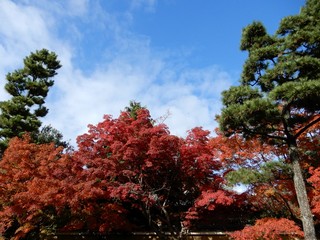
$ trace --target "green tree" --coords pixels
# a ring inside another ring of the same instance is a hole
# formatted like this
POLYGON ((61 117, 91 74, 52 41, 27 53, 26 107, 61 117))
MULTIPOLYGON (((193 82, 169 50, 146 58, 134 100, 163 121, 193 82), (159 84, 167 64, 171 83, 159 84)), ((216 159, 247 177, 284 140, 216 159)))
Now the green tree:
POLYGON ((141 103, 139 102, 137 102, 133 100, 131 102, 130 100, 129 106, 125 107, 125 110, 124 111, 128 113, 130 117, 136 119, 137 117, 138 111, 142 109, 146 109, 146 107, 141 106, 141 103))
POLYGON ((312 214, 310 208, 303 174, 300 166, 301 154, 299 147, 299 137, 311 127, 320 121, 320 13, 320 0, 308 0, 298 15, 285 17, 281 22, 276 34, 272 36, 267 33, 262 23, 254 22, 242 30, 241 50, 248 51, 249 56, 244 65, 241 80, 241 86, 232 87, 222 94, 224 108, 222 110, 221 116, 218 118, 221 130, 228 136, 239 133, 247 138, 251 136, 257 136, 273 145, 286 145, 293 172, 295 189, 301 213, 301 218, 306 239, 316 239, 312 214))
POLYGON ((31 135, 33 141, 38 144, 55 143, 53 144, 57 147, 61 146, 67 149, 70 149, 71 151, 72 147, 69 143, 63 140, 63 136, 62 133, 50 125, 46 125, 42 127, 40 131, 34 132, 31 135))
POLYGON ((56 54, 45 49, 43 49, 31 54, 24 59, 24 67, 6 75, 6 79, 5 90, 12 96, 9 100, 0 102, 0 154, 1 156, 7 146, 9 139, 15 136, 21 137, 25 132, 38 132, 41 125, 40 117, 44 117, 48 112, 48 110, 44 105, 46 97, 50 87, 53 86, 54 82, 52 78, 58 73, 55 71, 61 67, 56 54))

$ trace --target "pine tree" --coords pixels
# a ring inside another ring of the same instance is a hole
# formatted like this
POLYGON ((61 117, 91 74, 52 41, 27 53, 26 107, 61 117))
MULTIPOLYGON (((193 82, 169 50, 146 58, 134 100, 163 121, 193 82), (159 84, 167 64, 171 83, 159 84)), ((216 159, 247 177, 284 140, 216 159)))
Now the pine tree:
POLYGON ((134 118, 135 120, 137 117, 138 111, 142 109, 146 109, 146 107, 143 107, 140 102, 137 102, 133 100, 131 102, 130 100, 129 106, 125 107, 125 110, 124 111, 128 113, 130 117, 134 118))
POLYGON ((31 133, 38 132, 41 125, 40 117, 44 117, 48 113, 48 109, 44 105, 49 89, 54 83, 52 78, 58 73, 55 71, 61 67, 56 54, 45 49, 43 49, 31 54, 24 59, 24 67, 6 75, 6 79, 5 90, 12 96, 9 100, 0 102, 0 155, 2 155, 7 146, 9 140, 15 136, 21 137, 24 133, 29 132, 31 133))
POLYGON ((281 22, 277 32, 274 36, 268 35, 262 23, 255 22, 244 28, 241 43, 241 50, 248 51, 249 55, 244 65, 240 86, 233 87, 222 93, 224 107, 219 118, 220 129, 227 135, 241 134, 245 137, 256 136, 273 144, 285 145, 287 148, 291 166, 293 170, 295 188, 301 213, 301 218, 306 239, 316 239, 313 220, 307 195, 305 183, 300 164, 301 156, 299 145, 299 137, 320 121, 320 0, 308 0, 298 15, 285 17, 281 22))
POLYGON ((31 137, 34 143, 40 144, 53 143, 57 147, 61 146, 69 150, 73 149, 72 148, 72 147, 69 143, 69 142, 63 140, 63 135, 61 132, 50 125, 44 125, 39 131, 31 133, 31 137))

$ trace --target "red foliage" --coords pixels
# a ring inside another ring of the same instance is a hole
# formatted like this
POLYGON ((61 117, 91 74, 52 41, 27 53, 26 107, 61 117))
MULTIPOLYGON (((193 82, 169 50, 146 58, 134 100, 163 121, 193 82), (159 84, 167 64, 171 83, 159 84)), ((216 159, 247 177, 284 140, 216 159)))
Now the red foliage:
MULTIPOLYGON (((180 226, 179 222, 188 221, 189 211, 197 211, 201 208, 208 208, 213 210, 215 205, 229 205, 232 201, 231 194, 225 193, 222 187, 223 179, 217 172, 221 169, 221 164, 219 160, 213 158, 215 148, 209 145, 209 132, 198 128, 191 130, 187 138, 183 139, 171 135, 164 124, 154 125, 147 109, 142 109, 137 112, 137 117, 133 118, 124 111, 117 120, 105 115, 104 121, 95 126, 91 125, 88 134, 81 135, 78 139, 79 150, 75 154, 76 159, 88 168, 81 175, 82 180, 77 186, 80 191, 76 194, 77 202, 104 202, 117 203, 129 211, 138 210, 150 227, 158 227, 159 224, 170 229, 175 225, 180 226), (210 198, 203 198, 209 194, 210 198)), ((102 227, 107 230, 110 227, 102 227)))
POLYGON ((225 137, 218 129, 216 131, 217 136, 211 139, 209 144, 215 147, 217 150, 215 153, 215 157, 221 161, 225 165, 238 168, 239 166, 244 167, 254 168, 262 163, 270 161, 275 159, 275 157, 280 158, 286 158, 286 152, 284 148, 272 146, 267 142, 263 142, 257 138, 245 139, 240 135, 235 134, 230 137, 225 137))
POLYGON ((303 160, 303 165, 305 169, 309 168, 309 172, 310 176, 307 180, 311 184, 313 188, 309 192, 309 197, 311 200, 312 207, 312 211, 317 218, 316 224, 320 222, 320 169, 319 165, 320 149, 320 123, 317 123, 305 134, 299 138, 300 145, 302 146, 303 160))
POLYGON ((214 210, 216 204, 227 205, 229 205, 233 203, 233 199, 225 194, 225 192, 221 190, 219 190, 215 192, 210 191, 202 192, 201 196, 198 199, 195 203, 195 207, 206 207, 210 210, 214 210))
POLYGON ((310 168, 310 174, 312 175, 308 180, 308 182, 310 182, 314 188, 313 190, 312 207, 312 212, 316 215, 319 220, 320 216, 320 169, 319 167, 315 169, 314 168, 310 168))
POLYGON ((14 138, 10 141, 9 146, 5 152, 3 158, 0 162, 0 193, 1 197, 0 204, 0 232, 4 233, 6 229, 10 227, 14 220, 21 226, 16 232, 15 236, 21 236, 27 234, 27 232, 41 225, 50 224, 54 214, 58 214, 62 212, 68 199, 73 195, 72 189, 71 166, 70 168, 71 161, 67 156, 61 153, 62 149, 56 147, 52 144, 47 144, 39 145, 30 143, 30 137, 26 136, 22 139, 14 138), (52 208, 49 212, 48 208, 52 208))
POLYGON ((268 240, 269 239, 276 240, 287 239, 288 237, 292 237, 292 239, 296 239, 296 237, 303 238, 304 234, 300 229, 293 221, 283 218, 278 219, 270 218, 265 218, 263 219, 257 220, 254 226, 246 226, 243 230, 232 233, 230 235, 233 239, 238 240, 249 240, 264 239, 268 240))
MULTIPOLYGON (((224 172, 227 174, 232 171, 237 171, 239 168, 248 169, 261 172, 261 166, 267 163, 282 160, 286 161, 288 156, 287 155, 286 149, 281 146, 271 146, 268 142, 263 142, 257 138, 245 139, 240 135, 234 135, 230 137, 225 137, 217 130, 217 136, 211 139, 210 144, 219 149, 216 153, 215 157, 221 160, 226 171, 224 172)), ((297 203, 292 177, 286 173, 288 171, 280 171, 272 171, 274 175, 272 178, 256 178, 255 181, 251 181, 247 186, 246 196, 247 196, 246 202, 250 204, 252 210, 257 212, 261 211, 270 216, 281 216, 293 219, 298 219, 300 212, 297 203)), ((239 177, 239 183, 242 179, 247 182, 250 176, 244 175, 239 177)))
POLYGON ((169 231, 179 231, 182 222, 186 228, 200 218, 203 211, 214 211, 217 206, 228 206, 234 202, 233 193, 225 190, 221 162, 217 157, 217 147, 209 141, 209 132, 199 128, 191 130, 186 139, 171 135, 164 124, 155 125, 146 109, 140 109, 135 117, 131 117, 127 112, 123 112, 116 120, 106 115, 104 121, 95 126, 91 125, 88 133, 78 137, 78 150, 70 154, 62 154, 62 149, 49 144, 38 145, 31 143, 29 137, 12 139, 0 163, 0 229, 2 233, 17 221, 16 237, 22 236, 33 230, 39 230, 59 221, 60 230, 68 231, 83 230, 104 232, 132 229, 133 224, 148 225, 155 230, 165 227, 169 231))
POLYGON ((193 221, 198 220, 205 211, 211 211, 215 210, 217 206, 221 207, 222 206, 229 206, 235 202, 234 196, 233 196, 229 193, 227 191, 219 190, 215 191, 211 190, 206 190, 208 191, 202 191, 198 198, 194 200, 194 204, 186 213, 184 222, 183 220, 183 225, 188 228, 192 225, 193 221))

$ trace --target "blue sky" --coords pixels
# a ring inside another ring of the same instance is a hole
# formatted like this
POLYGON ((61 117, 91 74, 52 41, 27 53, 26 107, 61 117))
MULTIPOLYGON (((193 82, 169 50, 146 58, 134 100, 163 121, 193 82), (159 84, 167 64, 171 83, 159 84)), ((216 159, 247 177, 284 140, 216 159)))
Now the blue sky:
POLYGON ((151 111, 151 115, 160 122, 164 119, 173 134, 185 136, 187 130, 199 126, 212 131, 217 125, 214 119, 221 109, 220 92, 238 83, 242 67, 247 55, 239 50, 242 28, 254 21, 262 21, 269 33, 274 34, 282 17, 297 14, 305 2, 301 0, 242 0, 200 0, 64 0, 58 1, 36 0, 0 0, 0 101, 9 97, 3 90, 6 73, 22 66, 22 59, 37 49, 46 48, 57 53, 63 66, 55 78, 55 85, 50 90, 46 105, 50 110, 48 115, 43 119, 43 124, 50 124, 61 131, 66 139, 74 143, 76 136, 85 132, 88 124, 95 124, 101 121, 104 114, 110 114, 117 118, 120 111, 132 100, 139 101, 151 111))

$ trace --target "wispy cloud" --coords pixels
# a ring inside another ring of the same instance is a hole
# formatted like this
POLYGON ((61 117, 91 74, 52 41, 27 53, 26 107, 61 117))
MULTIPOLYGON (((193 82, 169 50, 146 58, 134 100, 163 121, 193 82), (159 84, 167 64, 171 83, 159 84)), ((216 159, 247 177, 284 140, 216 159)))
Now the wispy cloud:
MULTIPOLYGON (((56 77, 54 86, 49 93, 47 104, 50 110, 43 123, 50 124, 62 131, 66 139, 70 139, 74 143, 76 136, 86 131, 87 124, 95 124, 102 120, 103 114, 111 114, 117 118, 120 111, 132 100, 140 101, 149 108, 154 118, 160 117, 169 111, 170 115, 166 122, 173 134, 185 135, 186 131, 196 126, 200 126, 212 130, 216 125, 213 117, 219 112, 220 104, 220 92, 230 86, 232 82, 230 75, 222 70, 217 66, 209 66, 202 68, 192 68, 180 60, 181 55, 171 49, 166 49, 164 53, 154 50, 149 37, 136 34, 130 30, 130 25, 134 18, 133 13, 126 12, 120 15, 102 7, 99 1, 77 0, 69 0, 65 8, 70 11, 67 15, 62 9, 64 5, 55 2, 49 7, 32 0, 17 2, 6 0, 0 0, 0 21, 7 24, 0 24, 0 59, 7 59, 0 62, 0 74, 4 80, 5 73, 22 65, 22 58, 31 52, 44 47, 56 52, 63 66, 56 77), (97 59, 89 57, 95 57, 100 60, 94 64, 89 62, 97 59), (94 41, 94 37, 103 39, 94 41), (98 48, 99 54, 93 54, 98 48), (86 63, 91 70, 86 68, 86 63)), ((137 0, 132 2, 135 8, 155 9, 157 1, 137 0)), ((5 82, 1 80, 1 92, 5 82)), ((7 97, 1 93, 1 101, 7 97)))
POLYGON ((0 58, 6 61, 1 61, 1 67, 6 69, 16 65, 22 54, 29 52, 29 49, 34 49, 43 46, 48 45, 50 40, 50 32, 48 31, 50 27, 48 23, 44 18, 44 13, 40 10, 31 6, 20 6, 11 1, 5 0, 0 2, 0 20, 2 24, 0 24, 1 47, 0 58))
POLYGON ((156 11, 155 10, 157 2, 157 0, 132 0, 131 3, 131 9, 142 8, 147 11, 150 12, 156 11))

